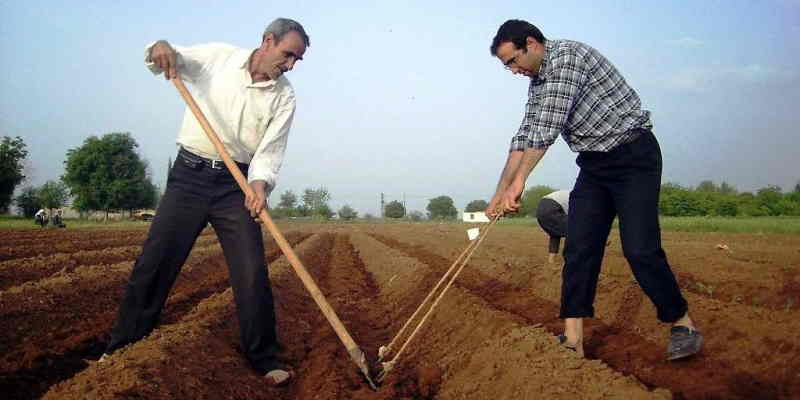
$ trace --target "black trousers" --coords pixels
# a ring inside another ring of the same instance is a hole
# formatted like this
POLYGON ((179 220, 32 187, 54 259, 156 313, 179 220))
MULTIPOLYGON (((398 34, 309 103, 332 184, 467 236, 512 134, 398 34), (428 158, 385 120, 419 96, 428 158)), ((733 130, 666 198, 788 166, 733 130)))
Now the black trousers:
POLYGON ((277 367, 276 354, 278 350, 273 299, 264 257, 264 248, 260 225, 255 222, 244 205, 244 195, 227 168, 215 169, 206 164, 189 161, 179 155, 169 176, 166 191, 160 203, 141 253, 134 266, 118 311, 118 315, 106 352, 110 353, 149 334, 156 325, 168 295, 198 235, 209 221, 214 228, 224 251, 236 305, 244 354, 254 369, 262 374, 277 367))
POLYGON ((561 238, 567 236, 567 215, 561 205, 554 200, 547 198, 542 198, 537 207, 537 220, 542 229, 550 236, 549 245, 549 253, 554 254, 558 253, 560 245, 561 238))
POLYGON ((566 261, 563 272, 560 318, 593 317, 597 283, 606 243, 614 217, 618 215, 620 235, 624 254, 639 285, 656 306, 658 319, 664 322, 675 322, 687 312, 688 306, 682 295, 662 249, 658 216, 658 204, 662 167, 661 153, 657 140, 649 130, 641 130, 640 137, 609 152, 582 152, 576 160, 581 170, 570 196, 570 212, 568 216, 568 232, 564 256, 566 261))

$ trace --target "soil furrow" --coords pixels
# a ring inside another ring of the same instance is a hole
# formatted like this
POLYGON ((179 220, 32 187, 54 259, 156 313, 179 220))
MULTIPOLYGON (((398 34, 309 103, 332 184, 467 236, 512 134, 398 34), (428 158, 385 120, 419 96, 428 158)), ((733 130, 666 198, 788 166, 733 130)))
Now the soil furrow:
MULTIPOLYGON (((82 250, 71 253, 58 253, 33 257, 9 260, 4 262, 0 262, 0 291, 4 290, 23 283, 45 278, 55 273, 69 273, 79 266, 84 265, 102 265, 113 264, 137 258, 141 250, 141 243, 138 245, 114 247, 101 250, 82 250)), ((216 238, 207 236, 198 240, 194 248, 205 248, 217 244, 216 238)))
MULTIPOLYGON (((632 331, 630 322, 638 307, 642 302, 643 296, 634 294, 639 288, 635 287, 624 292, 634 299, 624 299, 616 314, 621 317, 609 324, 597 319, 588 319, 585 329, 588 340, 585 344, 587 357, 599 359, 618 371, 635 376, 649 387, 669 389, 679 397, 688 398, 749 398, 752 393, 759 391, 763 393, 779 393, 787 387, 788 382, 775 381, 772 377, 761 377, 742 370, 729 362, 707 357, 703 355, 683 362, 669 363, 663 361, 665 347, 652 342, 632 331)), ((516 287, 496 280, 477 271, 475 267, 468 264, 457 283, 484 298, 497 308, 524 317, 529 324, 542 323, 553 335, 562 331, 562 322, 558 318, 558 304, 533 295, 528 287, 516 287)), ((406 244, 382 235, 370 234, 375 238, 390 247, 401 251, 444 272, 452 262, 420 246, 406 244)))
MULTIPOLYGON (((26 393, 43 393, 48 387, 77 373, 88 365, 84 359, 97 359, 105 345, 105 337, 115 318, 116 306, 125 286, 118 288, 117 293, 110 293, 101 307, 65 320, 61 317, 49 320, 48 325, 54 327, 47 337, 27 337, 23 348, 27 349, 20 363, 16 364, 22 366, 7 377, 3 383, 9 393, 16 393, 27 399, 26 393), (35 387, 28 386, 32 377, 38 377, 35 387), (61 371, 57 374, 49 374, 53 370, 61 371), (53 342, 52 337, 64 338, 53 342), (74 326, 78 320, 82 325, 74 326)), ((227 289, 229 285, 227 267, 220 248, 216 245, 214 249, 194 249, 175 285, 161 317, 161 325, 177 322, 202 300, 227 289)), ((46 312, 60 317, 65 313, 51 308, 23 315, 19 324, 29 324, 33 321, 43 321, 41 314, 46 312)), ((280 251, 274 241, 265 240, 265 259, 268 263, 281 256, 280 251)), ((291 232, 287 236, 287 241, 293 244, 301 242, 311 235, 291 232)), ((125 268, 105 287, 118 285, 117 281, 123 281, 130 268, 125 268)), ((74 298, 72 303, 65 303, 67 308, 74 308, 74 298)), ((77 291, 75 296, 87 295, 82 291, 77 291)), ((12 342, 9 347, 18 347, 12 342)))
MULTIPOLYGON (((140 398, 155 399, 200 398, 272 399, 281 397, 289 389, 273 389, 266 386, 264 378, 252 373, 241 354, 237 319, 231 288, 203 300, 178 322, 161 326, 146 338, 118 351, 106 363, 94 363, 74 377, 53 386, 44 398, 61 399, 106 398, 140 398), (109 381, 108 376, 116 377, 109 381)), ((306 347, 295 344, 307 336, 311 326, 304 322, 312 311, 310 301, 283 257, 268 267, 276 296, 280 338, 295 345, 289 348, 301 356, 306 347), (287 296, 287 290, 298 296, 287 296)), ((314 253, 319 244, 318 238, 312 237, 299 244, 297 251, 301 260, 308 263, 307 253, 314 253)))

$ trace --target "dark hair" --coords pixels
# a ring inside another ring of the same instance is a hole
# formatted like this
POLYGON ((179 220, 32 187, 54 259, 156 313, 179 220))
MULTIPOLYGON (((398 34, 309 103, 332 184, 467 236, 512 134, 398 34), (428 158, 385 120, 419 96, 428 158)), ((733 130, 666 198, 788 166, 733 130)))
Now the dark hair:
POLYGON ((493 39, 490 51, 492 56, 496 56, 498 47, 505 42, 512 42, 516 49, 523 49, 526 45, 527 37, 532 37, 540 43, 544 44, 546 39, 542 33, 535 25, 523 20, 508 20, 501 25, 493 39))

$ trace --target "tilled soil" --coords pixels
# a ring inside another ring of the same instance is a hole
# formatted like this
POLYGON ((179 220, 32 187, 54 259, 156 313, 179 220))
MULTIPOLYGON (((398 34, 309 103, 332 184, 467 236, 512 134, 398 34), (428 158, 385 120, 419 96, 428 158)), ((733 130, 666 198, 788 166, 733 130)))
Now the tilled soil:
MULTIPOLYGON (((800 353, 794 332, 798 330, 800 238, 789 235, 664 234, 665 249, 690 305, 690 312, 707 338, 700 356, 681 362, 664 362, 668 327, 656 321, 654 308, 633 280, 615 237, 607 248, 596 301, 597 317, 587 321, 586 360, 557 345, 552 335, 559 333, 560 264, 546 264, 546 237, 537 228, 495 227, 434 312, 405 349, 377 393, 369 389, 334 332, 272 239, 265 234, 265 254, 275 299, 283 361, 296 372, 296 379, 286 388, 270 388, 248 368, 241 353, 237 321, 224 258, 212 231, 200 237, 172 292, 158 328, 150 336, 115 353, 106 363, 97 363, 126 280, 145 235, 144 230, 87 232, 85 237, 67 231, 1 231, 0 268, 0 390, 9 399, 60 398, 423 399, 620 398, 800 398, 800 353)), ((302 224, 283 225, 290 243, 374 368, 378 347, 389 343, 427 294, 468 243, 464 225, 408 224, 302 224)), ((387 356, 393 358, 403 343, 402 337, 387 356)))

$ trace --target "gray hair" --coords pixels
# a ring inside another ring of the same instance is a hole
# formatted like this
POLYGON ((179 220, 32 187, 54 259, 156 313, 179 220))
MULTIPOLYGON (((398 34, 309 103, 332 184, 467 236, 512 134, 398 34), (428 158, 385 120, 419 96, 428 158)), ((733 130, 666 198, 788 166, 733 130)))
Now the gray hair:
POLYGON ((302 25, 296 21, 286 18, 277 18, 268 25, 264 32, 263 37, 265 38, 268 34, 272 33, 276 39, 276 43, 281 41, 286 34, 292 31, 298 32, 307 47, 310 47, 310 40, 302 25))

